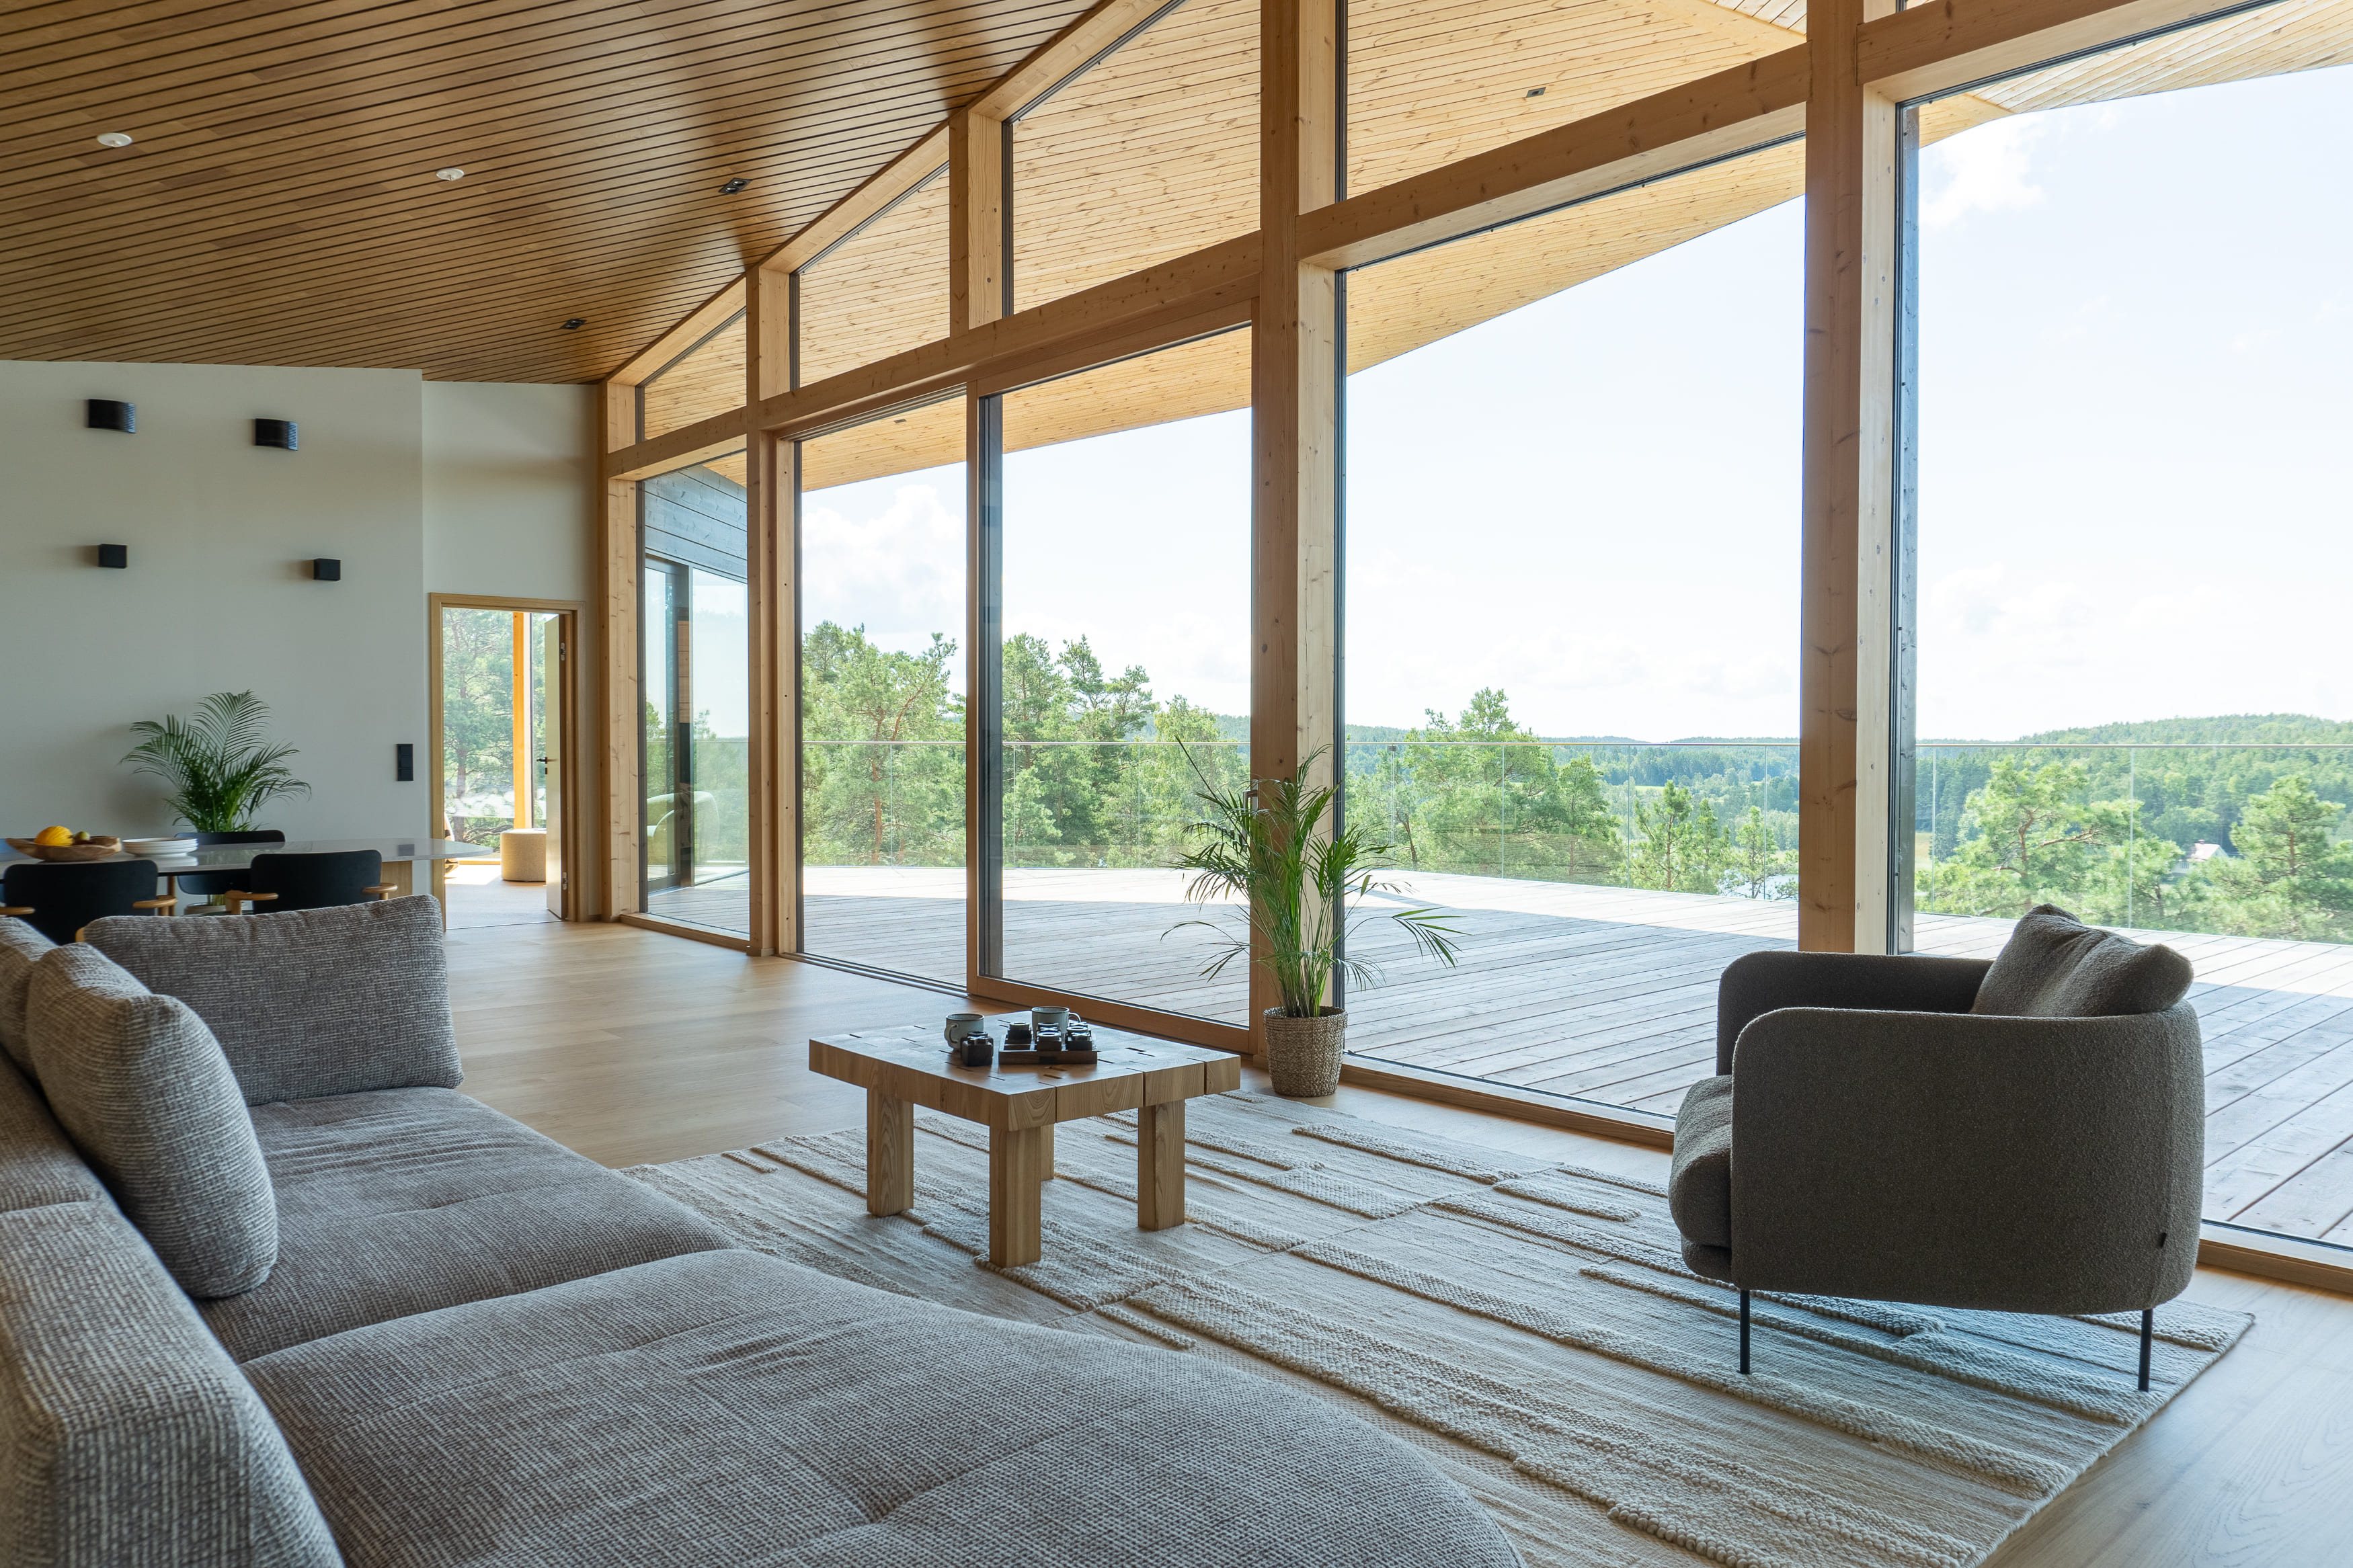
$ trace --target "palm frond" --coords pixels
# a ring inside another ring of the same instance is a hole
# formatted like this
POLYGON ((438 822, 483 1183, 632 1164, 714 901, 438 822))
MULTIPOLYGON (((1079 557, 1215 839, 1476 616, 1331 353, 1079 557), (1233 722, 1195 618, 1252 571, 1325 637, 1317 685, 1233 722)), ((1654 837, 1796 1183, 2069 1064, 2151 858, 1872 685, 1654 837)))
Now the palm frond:
POLYGON ((204 700, 190 721, 168 714, 162 721, 140 720, 130 727, 140 741, 122 760, 137 771, 162 778, 172 790, 166 800, 177 818, 200 831, 235 831, 251 826, 256 814, 273 798, 310 794, 310 785, 297 778, 284 762, 298 752, 291 745, 268 743, 269 709, 252 691, 216 693, 204 700))

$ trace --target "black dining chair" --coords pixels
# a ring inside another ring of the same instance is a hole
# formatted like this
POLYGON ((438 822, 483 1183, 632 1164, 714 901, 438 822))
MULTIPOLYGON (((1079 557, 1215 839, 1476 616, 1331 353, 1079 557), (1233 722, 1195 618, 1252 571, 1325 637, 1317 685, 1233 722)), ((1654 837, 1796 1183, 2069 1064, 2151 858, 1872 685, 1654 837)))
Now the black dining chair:
MULTIPOLYGON (((242 870, 179 874, 174 885, 180 893, 213 898, 240 886, 245 877, 242 870)), ((195 841, 198 847, 219 845, 283 843, 286 837, 281 830, 241 830, 195 833, 195 841)))
POLYGON ((76 942, 82 928, 97 919, 149 910, 167 912, 176 900, 154 896, 160 872, 151 859, 84 862, 37 862, 10 864, 0 881, 0 913, 25 920, 55 943, 76 942))
POLYGON ((390 896, 396 889, 380 882, 382 858, 376 850, 257 855, 237 887, 220 895, 229 913, 241 913, 245 903, 268 906, 254 912, 279 912, 348 905, 390 896))

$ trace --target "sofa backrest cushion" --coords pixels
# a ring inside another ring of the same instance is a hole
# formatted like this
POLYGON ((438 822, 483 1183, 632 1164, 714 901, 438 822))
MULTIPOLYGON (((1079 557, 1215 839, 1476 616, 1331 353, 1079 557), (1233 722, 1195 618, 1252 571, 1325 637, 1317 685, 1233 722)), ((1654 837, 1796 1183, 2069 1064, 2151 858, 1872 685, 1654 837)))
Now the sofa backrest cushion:
POLYGON ((183 999, 206 1021, 226 1053, 248 1105, 398 1088, 455 1088, 463 1079, 450 1018, 441 906, 431 896, 294 912, 162 921, 119 917, 92 922, 84 938, 155 992, 183 999))
POLYGON ((2168 946, 2146 946, 2103 929, 2088 926, 2055 905, 2038 905, 2022 917, 1983 981, 1971 1011, 1978 1015, 2054 1017, 2089 1017, 2159 1013, 2180 1002, 2194 976, 2189 961, 2168 946))
POLYGON ((341 1561, 332 1536, 280 1433, 245 1379, 142 1238, 103 1195, 0 1214, 0 1563, 66 1568, 336 1568, 341 1561))
POLYGON ((106 1186, 84 1161, 56 1121, 39 1089, 24 1073, 5 1063, 0 1063, 0 1213, 70 1202, 109 1202, 106 1186))
POLYGON ((54 945, 42 933, 18 918, 0 917, 0 1053, 19 1068, 30 1065, 24 1042, 26 997, 34 963, 54 945))
POLYGON ((27 995, 28 1039, 38 1079, 58 1121, 184 1289, 197 1298, 235 1295, 265 1280, 277 1257, 277 1213, 274 1192, 249 1113, 224 1055, 199 1016, 176 998, 155 995, 96 950, 79 943, 55 948, 37 963, 27 995))

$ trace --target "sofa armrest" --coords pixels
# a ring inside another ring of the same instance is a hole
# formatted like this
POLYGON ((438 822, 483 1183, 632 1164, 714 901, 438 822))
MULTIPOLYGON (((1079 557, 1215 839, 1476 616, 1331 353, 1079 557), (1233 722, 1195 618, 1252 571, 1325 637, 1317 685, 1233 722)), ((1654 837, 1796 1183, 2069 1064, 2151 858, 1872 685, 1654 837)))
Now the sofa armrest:
POLYGON ((1790 1007, 1841 1008, 1938 1013, 1968 1013, 1991 961, 1910 955, 1887 956, 1767 950, 1743 955, 1726 967, 1719 983, 1716 1075, 1733 1073, 1734 1045, 1747 1024, 1766 1013, 1790 1007))
POLYGON ((2203 1167, 2202 1065, 2197 1016, 2185 1003, 2160 1014, 2070 1020, 1794 1008, 1756 1018, 1740 1036, 1733 1100, 1731 1250, 1736 1276, 1744 1286, 2017 1311, 2111 1311, 2151 1307, 2185 1289, 2195 1263, 2203 1167))

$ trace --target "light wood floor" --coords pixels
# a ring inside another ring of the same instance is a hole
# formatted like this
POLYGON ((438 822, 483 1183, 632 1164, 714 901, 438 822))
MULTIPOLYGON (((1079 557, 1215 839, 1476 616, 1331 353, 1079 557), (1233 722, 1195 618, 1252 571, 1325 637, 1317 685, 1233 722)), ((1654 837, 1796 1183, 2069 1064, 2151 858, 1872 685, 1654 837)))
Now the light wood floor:
MULTIPOLYGON (((806 1070, 806 1041, 811 1035, 886 1023, 935 1022, 955 1005, 947 995, 787 960, 752 960, 714 947, 623 926, 527 924, 452 931, 449 940, 457 1021, 471 1093, 607 1165, 667 1161, 742 1146, 769 1136, 862 1126, 860 1093, 806 1070)), ((2343 1568, 2353 1556, 2353 1300, 2211 1270, 2200 1270, 2193 1298, 2255 1313, 2257 1326, 2232 1352, 1995 1554, 1991 1568, 2069 1568, 2097 1563, 2145 1568, 2343 1568)), ((1662 1173, 1666 1157, 1653 1151, 1350 1087, 1331 1102, 1351 1114, 1630 1173, 1662 1173)))

